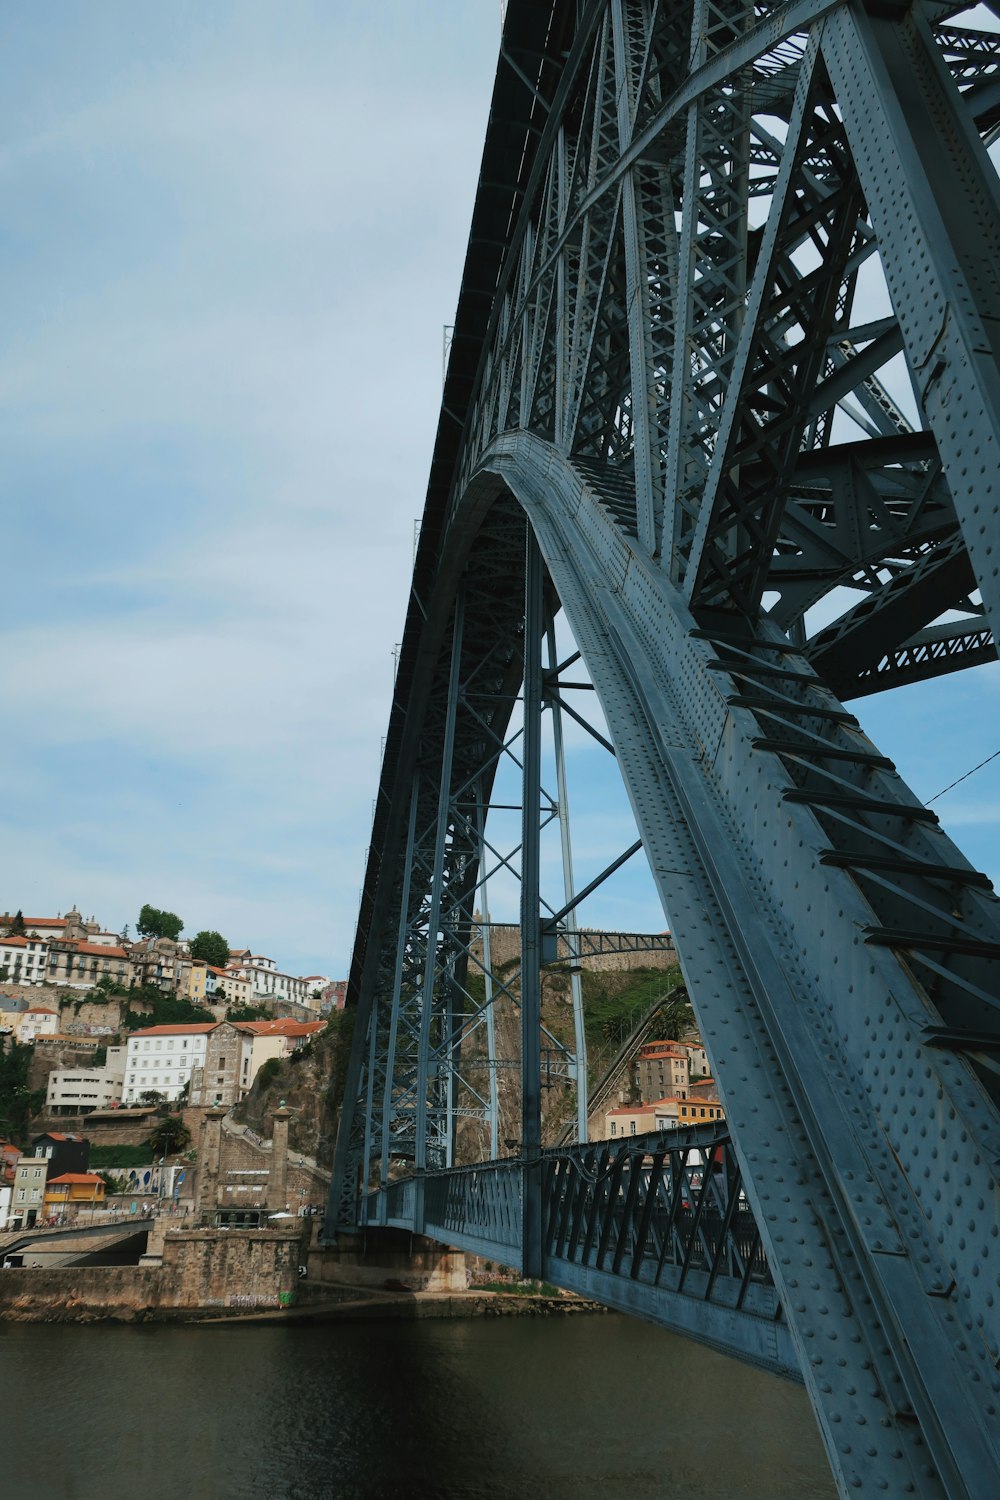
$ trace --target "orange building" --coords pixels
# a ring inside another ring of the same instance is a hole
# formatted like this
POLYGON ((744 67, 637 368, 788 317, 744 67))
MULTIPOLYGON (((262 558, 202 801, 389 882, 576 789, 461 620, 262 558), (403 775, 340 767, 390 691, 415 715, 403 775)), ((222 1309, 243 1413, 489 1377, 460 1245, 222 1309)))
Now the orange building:
POLYGON ((725 1112, 720 1102, 701 1102, 697 1099, 678 1101, 678 1115, 677 1122, 678 1126, 684 1126, 707 1123, 725 1118, 725 1112))
POLYGON ((724 1107, 716 1100, 669 1096, 638 1105, 623 1106, 607 1111, 605 1115, 605 1138, 609 1139, 668 1131, 678 1128, 711 1123, 725 1118, 724 1107))
POLYGON ((104 1181, 100 1176, 90 1173, 66 1173, 47 1181, 44 1196, 44 1210, 45 1214, 76 1213, 83 1207, 97 1208, 103 1205, 106 1190, 104 1181))

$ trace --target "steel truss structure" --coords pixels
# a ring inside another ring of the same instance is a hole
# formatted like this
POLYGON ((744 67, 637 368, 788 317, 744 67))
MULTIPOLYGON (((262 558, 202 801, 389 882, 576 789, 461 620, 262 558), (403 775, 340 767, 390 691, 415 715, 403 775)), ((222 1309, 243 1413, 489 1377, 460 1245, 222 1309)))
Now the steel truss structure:
MULTIPOLYGON (((541 1277, 618 1309, 660 1322, 665 1297, 674 1304, 678 1329, 773 1372, 797 1379, 799 1362, 763 1250, 760 1231, 743 1191, 740 1170, 726 1129, 703 1127, 548 1150, 541 1157, 541 1183, 545 1214, 541 1229, 541 1277)), ((371 1195, 362 1206, 366 1222, 400 1228, 412 1228, 420 1191, 426 1235, 519 1269, 523 1257, 522 1163, 497 1161, 402 1179, 371 1195)))
POLYGON ((1000 35, 989 14, 935 1, 708 0, 510 0, 386 746, 351 977, 357 1022, 328 1223, 401 1222, 604 1297, 773 1365, 798 1363, 841 1491, 980 1498, 1000 1492, 1000 903, 867 736, 842 701, 995 658, 1000 565, 1000 195, 988 148, 1000 124, 1000 35), (541 827, 566 815, 557 724, 572 708, 566 663, 553 660, 552 618, 563 609, 608 725, 594 730, 622 775, 724 1100, 740 1187, 705 1201, 683 1277, 670 1150, 597 1159, 597 1146, 542 1152, 542 1070, 556 1053, 567 1079, 584 1076, 578 997, 572 1045, 543 1032, 539 970, 558 951, 579 954, 572 853, 564 831, 561 898, 541 889, 541 827), (522 933, 517 980, 490 962, 487 882, 501 869, 518 875, 522 933), (509 1158, 473 1168, 462 1145, 500 1156, 496 1078, 505 1068, 520 1078, 520 1120, 509 1158), (517 761, 521 826, 513 846, 491 834, 498 766, 517 761), (775 1302, 748 1276, 744 1203, 753 1213, 775 1302), (501 1054, 494 1020, 501 996, 520 1016, 518 1056, 501 1054), (557 787, 543 786, 542 724, 555 730, 557 787), (706 1296, 694 1273, 744 1297, 706 1296))

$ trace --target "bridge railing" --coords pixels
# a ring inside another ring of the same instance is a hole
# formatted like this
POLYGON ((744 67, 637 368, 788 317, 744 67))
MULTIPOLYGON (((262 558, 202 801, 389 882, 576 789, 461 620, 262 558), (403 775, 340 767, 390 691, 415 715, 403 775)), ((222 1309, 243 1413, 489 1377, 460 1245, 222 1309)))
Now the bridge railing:
POLYGON ((522 1252, 524 1174, 538 1169, 542 1176, 542 1262, 546 1278, 575 1290, 598 1292, 613 1304, 646 1305, 651 1316, 667 1293, 773 1321, 781 1312, 755 1219, 743 1192, 740 1170, 724 1125, 683 1129, 547 1150, 535 1164, 517 1158, 406 1177, 366 1196, 359 1207, 362 1223, 414 1229, 460 1248, 517 1266, 522 1252), (626 1298, 615 1287, 615 1283, 631 1285, 626 1298))
POLYGON ((364 1197, 359 1205, 359 1222, 414 1230, 449 1245, 521 1269, 523 1252, 523 1194, 528 1174, 540 1171, 542 1182, 541 1266, 543 1279, 695 1337, 785 1375, 799 1376, 799 1366, 726 1128, 722 1123, 545 1150, 534 1163, 517 1158, 408 1176, 364 1197))
POLYGON ((641 1287, 687 1295, 772 1318, 777 1314, 778 1304, 756 1222, 743 1192, 740 1171, 725 1130, 698 1129, 641 1136, 561 1149, 545 1157, 543 1199, 546 1206, 543 1252, 550 1269, 560 1264, 563 1280, 586 1281, 588 1273, 629 1279, 641 1287))

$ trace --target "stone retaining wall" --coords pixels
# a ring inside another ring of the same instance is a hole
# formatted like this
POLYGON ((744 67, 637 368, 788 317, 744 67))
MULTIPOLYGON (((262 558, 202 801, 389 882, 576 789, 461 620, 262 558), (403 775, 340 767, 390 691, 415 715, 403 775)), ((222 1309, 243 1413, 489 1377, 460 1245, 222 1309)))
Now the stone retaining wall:
MULTIPOLYGON (((219 1205, 226 1208, 252 1208, 264 1203, 267 1180, 265 1176, 230 1177, 226 1174, 262 1173, 270 1168, 273 1152, 255 1144, 248 1138, 224 1132, 222 1136, 219 1205), (259 1184, 259 1196, 249 1189, 259 1184)), ((326 1202, 329 1177, 300 1160, 296 1152, 290 1151, 288 1156, 286 1201, 289 1209, 295 1213, 302 1204, 318 1204, 326 1202)))
MULTIPOLYGON (((665 948, 619 953, 611 952, 599 955, 585 954, 580 960, 581 966, 589 972, 630 972, 635 970, 656 969, 668 970, 677 966, 679 956, 669 939, 665 948)), ((491 959, 494 971, 520 958, 520 927, 515 924, 496 924, 490 930, 491 959)), ((470 952, 482 962, 482 938, 478 935, 473 937, 470 952)), ((560 960, 569 960, 569 950, 565 938, 560 937, 558 955, 560 960)))
POLYGON ((162 1262, 160 1266, 70 1267, 59 1269, 0 1269, 0 1320, 27 1321, 85 1321, 103 1317, 129 1321, 185 1315, 201 1310, 233 1310, 276 1309, 294 1304, 299 1281, 298 1268, 302 1262, 301 1223, 290 1227, 248 1231, 206 1229, 169 1231, 164 1235, 162 1262))

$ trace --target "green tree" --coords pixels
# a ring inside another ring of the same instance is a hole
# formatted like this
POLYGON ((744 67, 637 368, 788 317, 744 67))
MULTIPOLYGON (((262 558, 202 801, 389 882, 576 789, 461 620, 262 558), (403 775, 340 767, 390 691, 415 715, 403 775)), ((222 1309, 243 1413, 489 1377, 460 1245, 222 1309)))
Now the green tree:
POLYGON ((656 1024, 657 1035, 665 1040, 677 1041, 690 1035, 696 1028, 694 1013, 686 991, 682 989, 664 1005, 656 1024))
POLYGON ((164 1102, 166 1096, 161 1092, 154 1090, 144 1090, 139 1097, 140 1104, 158 1104, 164 1102))
POLYGON ((124 1176, 100 1169, 96 1174, 105 1182, 107 1195, 121 1195, 128 1192, 128 1179, 124 1176))
POLYGON ((177 1025, 189 1022, 205 1022, 205 1010, 185 998, 159 991, 155 986, 141 986, 134 989, 130 994, 130 1005, 123 1009, 121 1022, 123 1030, 127 1032, 155 1025, 177 1025), (150 1008, 142 1011, 132 1008, 139 1001, 150 1008))
POLYGON ((202 930, 191 940, 190 951, 192 958, 202 960, 213 967, 224 968, 229 960, 229 948, 227 940, 216 930, 202 930))
POLYGON ((10 936, 26 936, 26 928, 22 910, 18 909, 12 921, 8 934, 10 936))
POLYGON ((128 994, 127 987, 116 981, 108 974, 104 974, 98 980, 89 998, 99 1003, 114 997, 122 997, 128 994))
POLYGON ((0 1136, 24 1145, 31 1117, 40 1111, 45 1102, 45 1090, 29 1088, 29 1070, 34 1050, 31 1046, 12 1043, 8 1049, 0 1055, 0 1136))
POLYGON ((181 1153, 191 1142, 191 1132, 179 1117, 168 1117, 158 1124, 147 1140, 155 1158, 181 1153))
MULTIPOLYGON (((226 1011, 226 1019, 233 1022, 243 1022, 270 1019, 270 1014, 265 1006, 235 1005, 229 1005, 226 1011)), ((219 995, 218 989, 215 996, 219 995)))
POLYGON ((141 938, 165 938, 176 941, 184 925, 183 919, 174 913, 156 908, 148 904, 144 904, 141 909, 137 924, 137 932, 141 938))

